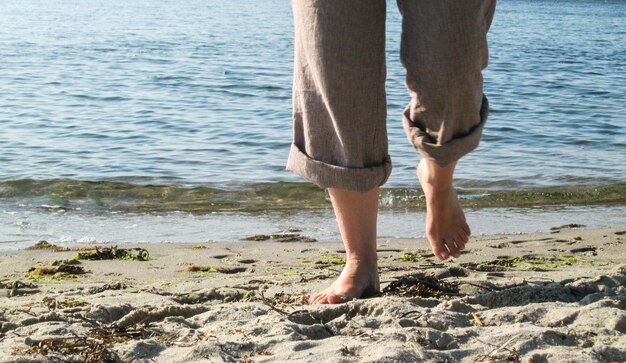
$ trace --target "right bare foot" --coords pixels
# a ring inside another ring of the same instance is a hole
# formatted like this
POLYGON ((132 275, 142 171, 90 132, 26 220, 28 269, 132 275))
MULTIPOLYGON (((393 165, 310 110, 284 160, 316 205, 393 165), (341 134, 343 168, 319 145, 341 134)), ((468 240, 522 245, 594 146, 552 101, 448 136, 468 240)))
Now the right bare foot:
POLYGON ((433 162, 423 158, 418 165, 418 177, 426 197, 427 205, 426 225, 425 230, 433 251, 438 258, 445 260, 451 256, 457 258, 467 243, 471 232, 466 220, 455 191, 452 185, 452 176, 456 163, 442 168, 433 162))
POLYGON ((363 298, 374 295, 379 292, 379 279, 376 260, 374 258, 373 262, 368 262, 356 260, 348 260, 339 277, 327 288, 309 298, 309 304, 337 304, 349 301, 353 299, 363 298))

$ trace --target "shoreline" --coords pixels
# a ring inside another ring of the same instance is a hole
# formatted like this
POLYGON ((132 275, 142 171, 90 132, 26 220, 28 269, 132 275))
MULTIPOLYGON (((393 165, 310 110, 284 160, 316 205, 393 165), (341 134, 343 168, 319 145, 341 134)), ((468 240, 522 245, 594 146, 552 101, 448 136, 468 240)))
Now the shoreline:
POLYGON ((442 264, 432 258, 425 239, 379 239, 379 269, 384 295, 331 306, 306 306, 307 294, 328 285, 340 272, 343 260, 341 243, 240 241, 187 244, 127 244, 124 248, 138 247, 148 250, 151 260, 72 260, 80 251, 21 250, 1 253, 0 330, 5 338, 0 340, 1 363, 21 358, 45 362, 41 346, 48 346, 48 358, 81 354, 88 342, 98 347, 90 358, 113 357, 117 360, 170 362, 202 360, 219 361, 318 361, 321 354, 330 361, 425 360, 470 362, 480 360, 517 358, 521 361, 624 361, 626 351, 626 229, 580 229, 565 225, 546 233, 473 237, 460 259, 442 264), (87 273, 26 278, 29 268, 54 267, 53 262, 65 260, 87 273))
MULTIPOLYGON (((307 182, 287 182, 283 181, 250 183, 187 185, 182 182, 160 183, 156 180, 152 183, 145 179, 142 183, 107 180, 97 181, 66 179, 34 180, 33 179, 0 181, 0 209, 94 214, 113 213, 164 213, 181 212, 199 215, 228 212, 235 213, 264 213, 278 211, 290 212, 323 210, 331 207, 329 198, 325 190, 307 182)), ((563 205, 572 206, 626 206, 626 181, 592 179, 573 184, 574 180, 561 184, 543 186, 539 185, 526 185, 520 181, 491 181, 461 180, 454 183, 460 202, 465 209, 506 208, 533 208, 563 205)), ((403 209, 412 210, 423 210, 425 206, 423 193, 416 180, 414 185, 398 187, 382 187, 378 206, 383 210, 403 209)))
MULTIPOLYGON (((98 214, 58 210, 53 212, 25 208, 0 210, 0 252, 23 249, 40 240, 67 247, 84 246, 95 243, 100 244, 126 246, 136 243, 203 243, 208 241, 229 243, 243 240, 251 235, 264 234, 287 233, 291 230, 298 230, 301 235, 322 242, 333 242, 340 239, 332 209, 288 211, 273 211, 262 213, 233 213, 227 212, 198 215, 182 212, 162 214, 154 213, 122 213, 110 212, 98 214)), ((532 208, 501 208, 465 209, 466 216, 475 236, 503 234, 538 233, 549 232, 551 228, 565 224, 578 224, 590 228, 615 228, 626 227, 626 206, 551 206, 532 208)), ((380 240, 389 240, 424 237, 424 210, 397 209, 383 209, 379 212, 378 235, 380 240)))

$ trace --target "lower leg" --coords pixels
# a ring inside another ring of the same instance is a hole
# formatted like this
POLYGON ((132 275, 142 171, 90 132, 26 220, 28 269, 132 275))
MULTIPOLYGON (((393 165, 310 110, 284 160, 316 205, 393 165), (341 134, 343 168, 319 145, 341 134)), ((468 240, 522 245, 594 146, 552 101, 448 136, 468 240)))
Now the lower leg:
POLYGON ((377 266, 376 241, 376 229, 378 205, 379 188, 375 188, 365 193, 356 192, 342 189, 330 188, 329 192, 346 252, 346 264, 339 277, 330 287, 310 297, 309 304, 335 304, 366 296, 379 291, 379 280, 377 266))
POLYGON ((438 258, 445 260, 450 256, 459 257, 469 239, 471 233, 452 184, 453 174, 456 166, 456 162, 440 168, 435 162, 423 158, 418 165, 418 177, 425 195, 427 204, 426 228, 426 234, 431 244, 433 251, 438 258))

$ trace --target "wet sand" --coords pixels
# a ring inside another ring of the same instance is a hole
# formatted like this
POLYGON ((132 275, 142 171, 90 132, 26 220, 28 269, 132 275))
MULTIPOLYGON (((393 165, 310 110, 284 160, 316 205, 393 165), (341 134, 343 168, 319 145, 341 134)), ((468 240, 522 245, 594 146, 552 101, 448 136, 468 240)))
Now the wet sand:
POLYGON ((383 291, 379 296, 331 306, 307 306, 308 294, 327 286, 341 271, 344 255, 341 243, 302 242, 302 236, 275 236, 271 240, 193 244, 142 244, 135 246, 149 251, 148 261, 128 259, 101 260, 73 259, 80 251, 24 250, 0 254, 0 362, 73 361, 174 362, 278 362, 283 361, 322 362, 437 361, 460 362, 614 362, 626 361, 626 229, 580 229, 575 226, 564 226, 542 234, 501 235, 474 237, 461 258, 443 264, 433 258, 426 240, 379 240, 380 271, 383 291))

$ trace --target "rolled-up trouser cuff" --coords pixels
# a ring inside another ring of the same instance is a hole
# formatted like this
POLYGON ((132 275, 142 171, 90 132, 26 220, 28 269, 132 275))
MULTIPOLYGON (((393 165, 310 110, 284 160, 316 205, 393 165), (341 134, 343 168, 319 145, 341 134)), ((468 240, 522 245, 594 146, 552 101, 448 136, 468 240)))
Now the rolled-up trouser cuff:
POLYGON ((292 172, 323 188, 336 188, 362 192, 366 192, 385 183, 391 173, 392 166, 391 159, 388 155, 382 160, 382 164, 374 166, 361 168, 356 168, 344 167, 333 165, 312 159, 298 148, 295 144, 292 143, 286 169, 292 172))
POLYGON ((479 144, 484 126, 488 117, 489 106, 487 98, 484 95, 480 111, 480 122, 475 126, 465 135, 453 139, 442 144, 438 144, 436 140, 425 131, 416 126, 407 116, 406 111, 403 118, 404 127, 410 141, 413 145, 424 157, 437 163, 440 167, 444 167, 458 160, 462 157, 476 148, 479 144))

